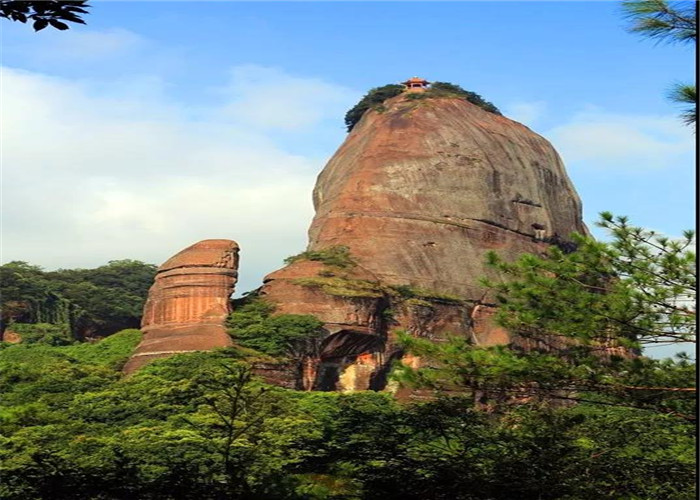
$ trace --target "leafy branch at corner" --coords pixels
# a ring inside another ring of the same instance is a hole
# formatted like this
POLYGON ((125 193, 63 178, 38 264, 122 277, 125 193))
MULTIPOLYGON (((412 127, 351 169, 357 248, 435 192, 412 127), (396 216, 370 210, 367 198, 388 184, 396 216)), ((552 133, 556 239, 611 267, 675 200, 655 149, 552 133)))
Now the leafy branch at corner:
POLYGON ((39 31, 49 26, 62 31, 70 28, 64 21, 82 24, 86 24, 80 16, 89 12, 85 9, 90 8, 86 0, 61 1, 57 0, 45 0, 41 1, 0 1, 0 16, 10 20, 26 23, 30 20, 35 31, 39 31))
MULTIPOLYGON (((697 2, 689 2, 685 1, 671 2, 667 0, 625 0, 622 5, 624 16, 630 21, 629 32, 640 34, 660 42, 675 43, 697 43, 697 2)), ((674 101, 687 106, 681 115, 685 123, 689 125, 695 125, 697 121, 697 93, 695 84, 686 84, 676 83, 669 92, 669 98, 674 101)))

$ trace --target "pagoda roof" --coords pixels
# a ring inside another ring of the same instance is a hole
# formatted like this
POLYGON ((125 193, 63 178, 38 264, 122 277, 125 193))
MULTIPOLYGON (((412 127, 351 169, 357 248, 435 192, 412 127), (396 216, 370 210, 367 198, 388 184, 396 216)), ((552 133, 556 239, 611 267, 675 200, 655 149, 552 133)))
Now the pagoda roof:
POLYGON ((417 83, 426 84, 430 83, 426 80, 418 77, 413 77, 404 82, 401 82, 406 85, 407 85, 411 83, 417 83))

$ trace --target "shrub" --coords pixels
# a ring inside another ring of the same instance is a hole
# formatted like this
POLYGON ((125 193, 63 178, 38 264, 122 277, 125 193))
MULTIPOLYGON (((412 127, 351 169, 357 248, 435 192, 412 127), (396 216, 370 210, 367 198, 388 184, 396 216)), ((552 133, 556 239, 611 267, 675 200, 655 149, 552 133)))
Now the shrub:
POLYGON ((276 357, 289 355, 308 351, 323 332, 322 328, 323 323, 311 315, 284 314, 273 316, 274 306, 260 299, 251 301, 229 315, 226 322, 229 333, 237 344, 276 357))
MULTIPOLYGON (((383 102, 404 92, 405 86, 398 84, 389 84, 381 87, 373 88, 352 108, 345 114, 345 123, 349 133, 367 111, 371 109, 381 112, 386 111, 383 102)), ((478 94, 468 91, 457 85, 446 82, 433 82, 425 92, 415 93, 409 93, 405 94, 406 99, 415 100, 430 98, 449 97, 462 98, 488 112, 500 115, 502 114, 495 105, 485 100, 478 94)))
POLYGON ((349 133, 360 120, 366 111, 370 109, 381 109, 383 101, 400 94, 404 91, 404 86, 399 84, 390 84, 379 87, 373 88, 352 108, 345 114, 345 123, 349 133))
POLYGON ((320 288, 325 294, 344 297, 357 297, 376 298, 381 297, 384 293, 384 289, 379 283, 364 280, 354 279, 343 277, 325 277, 321 276, 316 278, 301 278, 293 280, 293 283, 302 286, 313 287, 320 288))
POLYGON ((54 324, 44 323, 26 324, 18 323, 11 325, 12 330, 20 335, 22 343, 29 344, 43 344, 53 346, 62 346, 71 344, 75 341, 67 325, 63 324, 54 324))
POLYGON ((410 94, 419 98, 456 97, 462 98, 488 112, 500 115, 502 114, 495 105, 485 100, 478 94, 468 91, 457 85, 446 82, 433 82, 425 93, 410 94))
POLYGON ((355 263, 351 257, 348 247, 344 246, 335 246, 324 249, 313 251, 306 251, 296 255, 288 257, 284 261, 287 265, 297 261, 302 260, 318 261, 330 266, 345 268, 353 267, 355 263))
POLYGON ((407 285, 391 285, 389 287, 390 291, 405 299, 415 299, 425 301, 431 301, 441 303, 462 303, 465 301, 458 296, 407 285))

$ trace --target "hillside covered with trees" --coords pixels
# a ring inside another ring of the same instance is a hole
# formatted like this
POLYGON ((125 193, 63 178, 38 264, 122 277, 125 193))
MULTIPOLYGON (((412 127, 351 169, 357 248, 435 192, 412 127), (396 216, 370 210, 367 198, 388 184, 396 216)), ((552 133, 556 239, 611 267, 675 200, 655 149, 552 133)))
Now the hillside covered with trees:
MULTIPOLYGON (((575 251, 563 252, 555 247, 544 257, 525 256, 517 263, 491 262, 512 278, 497 286, 502 310, 499 321, 523 337, 550 343, 540 349, 522 350, 519 344, 483 348, 457 338, 443 345, 405 337, 406 348, 435 362, 419 371, 396 367, 394 381, 433 391, 427 400, 398 401, 388 392, 300 392, 267 385, 253 375, 255 365, 284 362, 310 346, 320 325, 313 316, 269 315, 274 309, 252 295, 240 303, 228 321, 239 347, 180 355, 154 362, 128 378, 120 370, 141 338, 139 330, 127 329, 89 343, 63 336, 58 342, 51 327, 66 327, 60 316, 55 324, 24 323, 31 335, 17 344, 4 343, 0 352, 1 498, 14 499, 246 498, 547 499, 641 498, 690 499, 695 495, 695 362, 686 357, 661 360, 625 355, 599 356, 601 346, 613 343, 629 353, 647 342, 695 341, 694 314, 689 305, 696 290, 692 232, 683 240, 670 240, 629 225, 625 219, 605 214, 601 221, 614 235, 610 244, 579 237, 575 251), (551 343, 555 333, 575 341, 551 343)), ((45 273, 30 265, 13 263, 2 268, 13 272, 13 286, 30 306, 62 291, 82 306, 67 277, 86 275, 96 291, 118 267, 121 282, 110 284, 117 311, 122 297, 145 297, 144 284, 152 266, 122 260, 97 269, 45 273)), ((117 315, 111 311, 103 317, 93 313, 94 324, 117 315)), ((34 313, 11 319, 39 319, 34 313)), ((10 324, 10 328, 22 332, 21 323, 10 324)))

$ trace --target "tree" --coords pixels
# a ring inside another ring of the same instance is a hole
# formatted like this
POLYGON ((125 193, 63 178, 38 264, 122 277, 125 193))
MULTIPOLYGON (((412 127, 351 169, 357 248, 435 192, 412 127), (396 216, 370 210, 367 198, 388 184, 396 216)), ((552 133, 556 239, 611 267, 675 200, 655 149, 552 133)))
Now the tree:
POLYGON ((591 238, 574 235, 577 250, 568 253, 552 246, 544 257, 526 255, 514 263, 503 262, 493 253, 489 254, 489 263, 511 280, 502 283, 486 282, 497 294, 500 322, 523 336, 545 342, 547 338, 571 338, 582 344, 606 350, 613 344, 638 353, 644 345, 683 342, 696 342, 695 303, 697 284, 694 247, 695 235, 693 231, 685 231, 682 239, 674 240, 629 224, 628 219, 603 212, 597 225, 608 230, 613 238, 609 243, 595 241, 591 238))
POLYGON ((373 88, 352 108, 345 114, 345 124, 349 133, 369 109, 382 109, 382 103, 389 98, 394 97, 402 93, 405 89, 403 85, 395 84, 389 84, 379 87, 373 88))
MULTIPOLYGON (((622 5, 624 16, 630 21, 629 32, 637 33, 660 42, 675 43, 697 43, 697 2, 680 1, 672 2, 665 0, 625 0, 622 5)), ((687 106, 681 116, 686 124, 695 125, 697 121, 697 96, 695 84, 675 84, 669 93, 670 99, 687 106)))
POLYGON ((2 298, 2 329, 11 323, 45 323, 65 325, 69 327, 74 337, 81 339, 87 336, 106 336, 126 328, 138 328, 147 294, 157 270, 156 266, 133 260, 117 260, 95 269, 65 269, 48 272, 23 262, 11 262, 0 267, 0 294, 2 298))
MULTIPOLYGON (((406 90, 405 86, 398 84, 390 84, 379 87, 373 88, 352 108, 345 114, 345 123, 349 133, 369 109, 373 109, 380 112, 386 111, 383 104, 386 100, 401 94, 406 90)), ((408 99, 417 99, 447 97, 464 99, 489 112, 500 115, 501 114, 497 107, 484 99, 478 94, 468 91, 457 85, 446 82, 433 82, 428 89, 423 92, 406 94, 408 99)), ((290 258, 304 257, 304 254, 290 258)))
POLYGON ((694 364, 685 357, 675 360, 655 360, 640 356, 643 346, 696 341, 695 308, 696 274, 693 231, 687 231, 681 240, 672 240, 629 224, 626 218, 603 213, 599 225, 608 229, 614 238, 607 244, 588 237, 572 235, 577 248, 567 253, 554 245, 542 256, 526 255, 514 262, 504 262, 492 253, 489 263, 502 273, 502 281, 484 281, 493 292, 498 310, 496 320, 513 334, 510 346, 480 347, 470 345, 468 339, 457 338, 440 345, 406 337, 405 343, 418 354, 434 360, 435 367, 417 372, 404 369, 405 379, 424 385, 446 388, 466 388, 483 401, 511 401, 514 397, 588 401, 606 405, 632 406, 692 419, 695 400, 694 364))
POLYGON ((674 85, 669 93, 669 98, 675 102, 688 105, 681 115, 684 122, 689 125, 694 125, 697 121, 697 94, 695 85, 683 84, 678 83, 674 85))
POLYGON ((457 97, 462 98, 486 111, 499 115, 501 115, 501 113, 497 107, 490 102, 483 99, 479 94, 463 89, 461 86, 446 82, 432 82, 429 89, 425 93, 417 94, 412 94, 418 97, 426 96, 427 97, 457 97))
POLYGON ((0 16, 10 20, 25 23, 33 21, 32 25, 35 31, 39 31, 49 26, 59 30, 66 30, 70 27, 64 21, 82 24, 86 24, 79 15, 88 13, 87 0, 71 0, 67 1, 61 0, 23 1, 8 1, 2 0, 0 4, 0 16))

